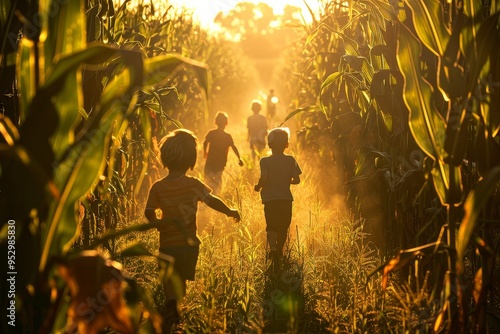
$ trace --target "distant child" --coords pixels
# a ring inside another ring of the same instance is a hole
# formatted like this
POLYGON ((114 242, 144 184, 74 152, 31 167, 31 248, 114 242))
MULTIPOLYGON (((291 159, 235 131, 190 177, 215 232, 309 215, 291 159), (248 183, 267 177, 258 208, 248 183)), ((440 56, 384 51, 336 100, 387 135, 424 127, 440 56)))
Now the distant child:
POLYGON ((281 255, 287 236, 292 216, 292 204, 293 198, 290 188, 290 184, 299 184, 301 180, 299 176, 302 172, 297 162, 293 156, 284 154, 284 150, 288 147, 290 134, 288 128, 273 128, 268 135, 268 144, 273 154, 268 157, 263 157, 260 161, 261 176, 257 184, 254 188, 255 191, 261 191, 261 198, 264 205, 264 210, 266 222, 267 239, 271 253, 281 255))
POLYGON ((265 139, 268 127, 266 117, 259 114, 262 109, 262 105, 261 101, 257 100, 253 100, 251 106, 251 110, 253 111, 253 115, 249 116, 247 120, 248 135, 248 139, 252 153, 252 156, 254 160, 260 153, 266 146, 265 139))
POLYGON ((243 165, 239 152, 234 143, 232 136, 224 130, 228 123, 228 115, 224 112, 218 112, 215 118, 215 124, 217 125, 217 129, 213 129, 208 132, 203 143, 204 155, 206 162, 204 171, 205 177, 204 179, 207 185, 210 186, 215 193, 221 188, 222 180, 222 173, 226 165, 229 148, 232 148, 239 160, 239 166, 243 165))
POLYGON ((173 275, 163 286, 166 298, 164 320, 164 328, 169 334, 172 325, 179 321, 178 304, 186 292, 186 281, 194 279, 199 250, 200 240, 197 236, 197 229, 196 218, 198 202, 202 201, 215 210, 223 213, 239 222, 240 216, 238 211, 230 208, 219 198, 211 194, 211 189, 197 178, 185 175, 187 171, 195 167, 197 156, 197 139, 191 131, 183 129, 179 129, 170 133, 160 141, 160 154, 162 163, 168 170, 168 176, 154 183, 150 190, 145 211, 145 215, 150 222, 160 224, 157 228, 160 234, 159 251, 174 258, 173 275))

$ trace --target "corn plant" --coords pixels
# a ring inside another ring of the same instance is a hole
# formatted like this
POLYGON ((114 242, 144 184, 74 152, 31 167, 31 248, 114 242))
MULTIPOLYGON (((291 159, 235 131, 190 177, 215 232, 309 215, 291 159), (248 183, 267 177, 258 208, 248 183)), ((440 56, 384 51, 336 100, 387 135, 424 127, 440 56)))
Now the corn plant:
MULTIPOLYGON (((447 218, 448 271, 445 277, 446 295, 441 317, 436 320, 435 328, 445 326, 449 332, 455 332, 464 327, 465 320, 458 309, 463 303, 456 274, 460 272, 463 255, 474 231, 477 216, 495 188, 499 178, 497 158, 493 158, 492 151, 498 152, 498 145, 495 139, 499 129, 499 117, 492 112, 499 104, 497 94, 490 94, 499 79, 495 70, 498 65, 494 50, 488 46, 498 41, 498 8, 495 2, 485 8, 472 1, 466 1, 461 8, 454 3, 444 4, 434 1, 407 2, 412 14, 413 24, 401 27, 399 32, 398 63, 405 80, 404 100, 410 112, 409 122, 412 133, 418 145, 431 159, 429 166, 433 184, 442 205, 446 208, 447 218), (475 192, 464 188, 464 169, 469 169, 472 163, 476 164, 480 179, 475 192), (460 211, 464 206, 464 199, 468 194, 463 219, 460 211), (422 54, 429 54, 429 58, 422 58, 422 54), (486 180, 489 186, 483 185, 486 180)), ((473 328, 480 332, 485 329, 486 296, 489 292, 481 290, 482 300, 477 300, 476 316, 473 322, 473 328)), ((483 258, 488 274, 492 275, 488 262, 483 258)))

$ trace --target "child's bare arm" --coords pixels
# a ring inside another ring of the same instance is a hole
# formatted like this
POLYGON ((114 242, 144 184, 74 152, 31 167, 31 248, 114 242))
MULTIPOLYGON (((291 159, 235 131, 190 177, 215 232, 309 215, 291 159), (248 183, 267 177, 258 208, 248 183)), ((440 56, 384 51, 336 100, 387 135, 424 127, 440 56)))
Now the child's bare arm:
POLYGON ((239 213, 238 210, 230 208, 219 198, 218 197, 211 194, 207 194, 203 200, 209 207, 215 210, 225 214, 230 217, 234 218, 236 221, 240 221, 241 218, 239 213))
POLYGON ((237 148, 234 144, 234 142, 231 146, 231 147, 233 150, 236 156, 238 157, 239 161, 239 165, 242 166, 243 166, 243 162, 241 158, 240 154, 237 148))
POLYGON ((260 165, 261 173, 258 183, 254 186, 254 190, 256 191, 260 191, 265 184, 267 180, 267 173, 265 168, 263 168, 262 161, 261 159, 260 165))
POLYGON ((157 204, 156 194, 153 188, 151 188, 148 197, 146 204, 144 215, 148 219, 149 223, 153 223, 157 221, 158 221, 156 213, 156 211, 159 207, 158 202, 157 204))

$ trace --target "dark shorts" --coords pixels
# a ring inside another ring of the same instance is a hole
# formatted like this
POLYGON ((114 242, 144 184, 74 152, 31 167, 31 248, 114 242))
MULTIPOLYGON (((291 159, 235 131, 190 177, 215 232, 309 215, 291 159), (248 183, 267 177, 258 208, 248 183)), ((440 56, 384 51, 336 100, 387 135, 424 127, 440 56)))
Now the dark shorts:
POLYGON ((292 201, 288 200, 275 200, 264 203, 264 210, 266 222, 266 231, 275 231, 277 232, 286 233, 291 223, 292 213, 292 201))
POLYGON ((172 256, 175 260, 173 270, 179 275, 182 280, 188 280, 193 281, 195 276, 195 270, 199 253, 199 246, 180 246, 178 247, 170 247, 160 248, 159 252, 172 256))

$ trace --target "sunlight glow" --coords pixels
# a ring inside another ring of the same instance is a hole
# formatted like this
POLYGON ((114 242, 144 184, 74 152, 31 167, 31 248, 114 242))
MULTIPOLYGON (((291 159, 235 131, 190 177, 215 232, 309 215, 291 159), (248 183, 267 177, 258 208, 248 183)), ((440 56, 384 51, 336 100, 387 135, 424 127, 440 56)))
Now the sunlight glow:
MULTIPOLYGON (((259 3, 265 3, 272 8, 275 14, 283 14, 284 8, 287 5, 295 6, 301 9, 306 22, 311 22, 312 20, 311 16, 303 0, 168 0, 167 2, 175 6, 180 6, 193 11, 193 17, 198 21, 203 28, 212 29, 214 28, 214 19, 219 12, 228 13, 238 3, 242 2, 259 3)), ((309 7, 315 12, 319 12, 322 0, 306 0, 309 7)))

